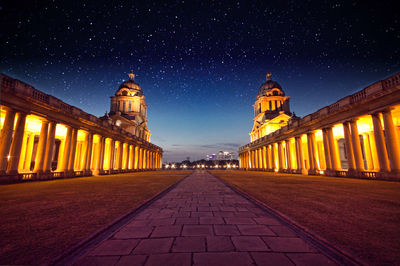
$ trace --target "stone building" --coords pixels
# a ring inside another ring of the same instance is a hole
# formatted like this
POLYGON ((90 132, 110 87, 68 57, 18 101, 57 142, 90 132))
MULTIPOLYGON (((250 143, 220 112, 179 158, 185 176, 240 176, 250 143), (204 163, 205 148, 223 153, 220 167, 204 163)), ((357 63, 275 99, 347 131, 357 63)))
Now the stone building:
POLYGON ((1 102, 0 125, 1 129, 0 144, 0 181, 5 182, 21 180, 49 179, 63 177, 86 176, 94 174, 105 174, 156 169, 162 168, 162 149, 149 142, 150 133, 146 125, 146 106, 141 88, 134 82, 133 77, 121 85, 116 94, 111 100, 111 110, 110 115, 107 119, 93 116, 50 95, 46 94, 23 82, 0 73, 1 102), (121 107, 117 103, 126 102, 121 107))
POLYGON ((147 141, 150 141, 150 132, 147 127, 147 107, 142 89, 134 80, 135 76, 132 72, 129 75, 129 79, 121 84, 115 94, 115 96, 111 96, 111 105, 110 112, 106 116, 110 118, 115 124, 128 132, 141 138, 147 141))
POLYGON ((289 96, 285 96, 284 92, 280 85, 275 80, 273 82, 271 73, 267 73, 266 80, 261 86, 258 91, 255 104, 253 105, 254 111, 253 127, 250 133, 250 140, 254 141, 277 130, 286 125, 291 116, 289 102, 289 96))
MULTIPOLYGON (((358 92, 343 98, 332 104, 302 118, 287 119, 285 125, 271 131, 264 131, 260 133, 255 133, 263 124, 252 129, 250 143, 239 148, 239 157, 240 167, 244 169, 308 174, 313 175, 348 176, 355 176, 373 178, 400 178, 400 73, 385 79, 374 83, 358 92)), ((255 106, 257 122, 258 115, 268 109, 259 104, 259 93, 255 106)), ((290 112, 288 108, 284 111, 290 112)))

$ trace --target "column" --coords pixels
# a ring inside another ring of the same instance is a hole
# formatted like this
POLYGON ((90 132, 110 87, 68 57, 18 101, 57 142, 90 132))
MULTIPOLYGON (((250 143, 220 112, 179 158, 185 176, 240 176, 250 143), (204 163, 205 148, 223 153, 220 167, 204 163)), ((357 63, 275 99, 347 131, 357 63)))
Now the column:
POLYGON ((350 124, 349 122, 345 122, 344 121, 343 126, 345 141, 345 147, 347 156, 348 166, 348 171, 351 172, 355 170, 355 161, 354 154, 353 145, 351 137, 350 124))
POLYGON ((297 169, 299 173, 303 173, 305 169, 304 170, 304 165, 303 154, 301 144, 301 138, 300 136, 296 136, 295 139, 296 153, 297 165, 297 169))
POLYGON ((313 131, 309 133, 307 133, 307 137, 308 151, 310 167, 309 171, 312 173, 315 173, 316 169, 315 151, 315 146, 313 140, 313 139, 315 140, 313 131))
POLYGON ((360 171, 364 171, 364 167, 362 153, 359 135, 358 132, 357 124, 356 119, 350 121, 351 133, 352 142, 353 146, 354 155, 356 170, 362 172, 360 171))
POLYGON ((75 156, 76 151, 77 137, 78 129, 74 128, 72 130, 71 145, 70 143, 71 148, 69 157, 68 170, 68 171, 73 172, 74 172, 74 168, 75 156))
POLYGON ((263 167, 264 169, 268 169, 268 164, 267 162, 268 158, 266 146, 263 146, 262 150, 263 156, 263 167))
POLYGON ((258 149, 254 149, 256 150, 253 150, 254 154, 254 164, 256 169, 260 168, 259 167, 259 162, 258 149))
POLYGON ((326 165, 326 170, 328 171, 332 170, 331 158, 330 151, 329 143, 328 138, 327 128, 323 128, 325 129, 322 129, 323 137, 323 142, 324 150, 326 165))
POLYGON ((278 165, 279 163, 278 168, 280 172, 282 170, 284 165, 283 160, 282 147, 282 143, 280 142, 278 142, 278 165))
POLYGON ((131 151, 130 162, 131 166, 130 169, 133 170, 135 169, 135 146, 133 145, 131 145, 131 151))
POLYGON ((92 152, 93 144, 93 134, 90 132, 88 132, 86 138, 87 143, 86 148, 86 153, 85 162, 84 171, 88 173, 91 171, 92 152))
MULTIPOLYGON (((7 174, 10 175, 14 175, 18 174, 18 167, 20 156, 20 152, 22 144, 25 127, 26 117, 26 113, 24 113, 18 112, 18 118, 16 127, 13 139, 12 140, 10 152, 10 158, 8 162, 7 169, 7 174)), ((6 137, 5 140, 7 141, 6 137)))
POLYGON ((123 152, 124 146, 122 141, 120 141, 119 144, 119 149, 118 164, 118 170, 122 170, 123 166, 122 168, 123 158, 123 152))
POLYGON ((29 168, 31 168, 32 156, 34 143, 35 135, 34 133, 30 133, 29 135, 28 133, 28 138, 26 154, 25 160, 23 168, 24 170, 28 171, 32 170, 29 168))
POLYGON ((18 168, 19 172, 21 170, 25 170, 24 168, 26 156, 27 145, 28 137, 29 133, 28 132, 24 132, 24 136, 23 138, 21 150, 19 163, 18 168))
POLYGON ((1 131, 0 146, 0 175, 4 175, 6 171, 8 162, 8 157, 12 142, 13 130, 15 116, 16 112, 13 110, 6 108, 5 110, 6 112, 3 127, 1 131))
POLYGON ((138 169, 142 170, 143 168, 143 148, 139 148, 139 152, 138 169))
POLYGON ((42 121, 41 129, 36 154, 34 172, 39 174, 43 172, 43 168, 46 152, 46 144, 48 136, 48 132, 49 122, 47 121, 42 121))
POLYGON ((67 171, 69 166, 69 162, 71 146, 71 142, 73 130, 72 127, 68 126, 67 125, 67 130, 66 137, 64 145, 64 152, 62 158, 61 166, 60 171, 65 172, 67 171))
POLYGON ((258 149, 259 157, 259 169, 263 169, 264 167, 264 162, 263 162, 264 160, 262 151, 262 147, 258 149))
POLYGON ((56 126, 57 125, 56 122, 50 122, 49 125, 49 131, 46 143, 47 143, 46 148, 44 164, 44 169, 43 167, 44 172, 51 172, 51 167, 54 155, 55 142, 56 126))
POLYGON ((391 172, 395 174, 396 176, 400 174, 400 145, 399 136, 397 136, 397 134, 395 126, 393 122, 391 111, 390 109, 383 111, 383 119, 385 131, 385 138, 387 146, 389 160, 391 172))
POLYGON ((104 163, 105 144, 106 139, 104 136, 100 136, 99 140, 98 151, 98 157, 96 169, 96 174, 103 171, 104 163))
POLYGON ((125 151, 126 155, 125 166, 124 168, 127 170, 129 170, 129 167, 130 163, 129 165, 131 155, 131 151, 130 146, 128 143, 126 146, 126 153, 125 151))
POLYGON ((332 170, 336 171, 340 170, 340 165, 338 149, 335 139, 334 139, 332 127, 328 128, 327 129, 327 135, 328 137, 330 154, 331 156, 332 170))
POLYGON ((272 144, 270 145, 271 149, 271 157, 272 171, 275 171, 276 164, 275 163, 275 156, 274 152, 275 154, 275 149, 274 144, 272 144))
POLYGON ((384 137, 384 133, 383 131, 379 113, 376 113, 372 114, 373 127, 375 140, 376 149, 378 154, 379 166, 379 170, 382 172, 389 172, 390 170, 389 160, 388 156, 387 149, 384 137))
POLYGON ((286 152, 287 168, 289 170, 293 169, 292 168, 291 157, 290 140, 288 138, 286 141, 285 139, 286 152))
POLYGON ((139 158, 140 154, 138 153, 140 153, 139 146, 135 146, 135 161, 134 168, 135 170, 139 169, 139 158))
POLYGON ((110 171, 114 169, 115 163, 115 140, 113 139, 111 139, 110 150, 109 167, 110 165, 109 169, 110 171))

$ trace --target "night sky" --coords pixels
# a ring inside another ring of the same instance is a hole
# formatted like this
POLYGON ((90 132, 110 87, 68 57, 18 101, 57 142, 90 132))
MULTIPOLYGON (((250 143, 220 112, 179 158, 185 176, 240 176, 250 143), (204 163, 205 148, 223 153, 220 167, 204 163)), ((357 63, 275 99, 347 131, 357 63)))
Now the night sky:
POLYGON ((0 3, 0 71, 30 84, 94 115, 101 116, 110 108, 110 99, 132 68, 136 75, 135 79, 143 89, 148 107, 149 128, 152 134, 150 141, 164 148, 164 161, 181 161, 188 157, 192 160, 204 158, 206 154, 224 150, 237 152, 238 147, 248 143, 253 117, 252 107, 259 87, 265 80, 265 74, 270 70, 273 79, 280 83, 286 94, 291 96, 291 111, 302 117, 364 87, 399 71, 400 45, 400 14, 393 1, 289 1, 226 1, 178 1, 163 3, 137 1, 134 5, 130 2, 100 1, 85 2, 77 1, 15 1, 14 5, 0 3))

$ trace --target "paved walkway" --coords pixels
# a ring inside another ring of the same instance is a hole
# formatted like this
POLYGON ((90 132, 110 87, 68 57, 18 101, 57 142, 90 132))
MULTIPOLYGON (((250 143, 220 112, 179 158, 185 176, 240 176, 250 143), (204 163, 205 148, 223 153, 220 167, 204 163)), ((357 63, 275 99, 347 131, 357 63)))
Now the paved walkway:
POLYGON ((310 244, 304 241, 290 229, 243 197, 235 192, 205 171, 196 171, 164 196, 156 201, 113 234, 79 259, 76 265, 230 265, 333 265, 334 263, 310 244))

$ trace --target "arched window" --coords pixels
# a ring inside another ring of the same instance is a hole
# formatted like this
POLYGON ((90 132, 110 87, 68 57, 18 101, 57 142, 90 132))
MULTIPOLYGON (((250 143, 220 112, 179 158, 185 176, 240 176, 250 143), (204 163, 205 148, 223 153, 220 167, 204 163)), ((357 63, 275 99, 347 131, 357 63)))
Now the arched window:
POLYGON ((128 93, 125 89, 122 93, 123 96, 127 96, 128 94, 128 93))
POLYGON ((273 95, 276 96, 278 95, 278 91, 273 91, 273 95))

